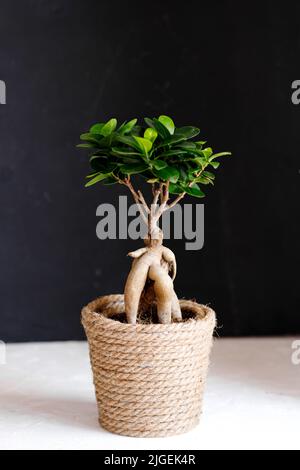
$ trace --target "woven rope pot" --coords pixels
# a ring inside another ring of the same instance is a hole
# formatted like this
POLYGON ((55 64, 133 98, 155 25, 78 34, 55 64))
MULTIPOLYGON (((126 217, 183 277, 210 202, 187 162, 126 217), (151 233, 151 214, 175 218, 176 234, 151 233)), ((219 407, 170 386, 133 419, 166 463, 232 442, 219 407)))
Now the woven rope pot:
POLYGON ((110 432, 133 437, 154 437, 175 435, 186 432, 198 424, 202 408, 202 400, 209 362, 209 357, 212 344, 212 337, 215 326, 215 312, 208 307, 186 300, 180 301, 183 317, 187 311, 190 318, 183 322, 168 324, 144 324, 130 325, 119 321, 124 310, 124 295, 102 296, 82 309, 82 321, 88 340, 99 412, 99 423, 110 432))

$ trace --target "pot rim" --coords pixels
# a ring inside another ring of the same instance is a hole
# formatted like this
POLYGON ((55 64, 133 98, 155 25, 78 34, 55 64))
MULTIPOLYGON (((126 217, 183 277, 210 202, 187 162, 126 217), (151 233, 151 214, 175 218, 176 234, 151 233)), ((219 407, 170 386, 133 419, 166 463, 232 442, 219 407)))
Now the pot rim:
POLYGON ((93 301, 88 303, 82 310, 82 322, 95 322, 95 326, 100 324, 104 327, 118 329, 124 332, 132 331, 144 333, 157 331, 161 333, 168 332, 177 332, 180 330, 194 330, 200 328, 206 328, 213 324, 213 329, 216 324, 216 315, 213 309, 206 305, 200 304, 194 301, 183 299, 179 301, 182 309, 191 311, 195 314, 195 318, 190 318, 183 322, 176 322, 169 324, 156 324, 158 323, 141 324, 137 323, 136 325, 125 323, 113 319, 113 316, 124 312, 124 295, 119 294, 113 295, 106 295, 99 297, 93 301))

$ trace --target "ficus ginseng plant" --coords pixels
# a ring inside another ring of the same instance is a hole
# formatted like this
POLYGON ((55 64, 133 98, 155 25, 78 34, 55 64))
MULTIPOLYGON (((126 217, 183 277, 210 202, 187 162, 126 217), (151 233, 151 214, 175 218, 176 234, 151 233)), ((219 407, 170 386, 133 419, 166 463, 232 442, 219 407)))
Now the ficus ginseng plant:
POLYGON ((136 324, 138 314, 144 314, 155 308, 159 323, 168 323, 182 319, 179 301, 172 285, 176 274, 176 259, 172 251, 163 246, 163 234, 159 227, 159 220, 164 212, 175 206, 186 194, 199 198, 204 198, 203 185, 214 184, 215 175, 210 170, 219 168, 218 157, 231 155, 230 152, 213 153, 212 148, 206 146, 206 141, 195 140, 201 130, 193 126, 176 127, 171 117, 163 115, 153 119, 145 118, 145 125, 137 125, 137 119, 126 121, 118 127, 118 121, 114 118, 105 123, 94 124, 89 131, 80 136, 82 143, 77 146, 89 150, 89 161, 92 173, 87 176, 86 188, 100 182, 105 185, 118 183, 127 187, 130 191, 148 228, 148 233, 144 241, 146 246, 128 254, 134 259, 126 282, 124 294, 127 323, 136 324), (153 198, 152 203, 147 203, 142 191, 136 188, 132 181, 132 175, 139 175, 151 185, 153 198))

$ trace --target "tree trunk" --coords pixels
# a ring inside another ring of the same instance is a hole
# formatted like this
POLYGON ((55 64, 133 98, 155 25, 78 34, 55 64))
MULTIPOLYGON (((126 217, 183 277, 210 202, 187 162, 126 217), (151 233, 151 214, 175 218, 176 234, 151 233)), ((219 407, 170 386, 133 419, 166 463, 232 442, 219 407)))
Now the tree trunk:
POLYGON ((125 309, 128 323, 132 324, 136 324, 138 315, 143 322, 150 322, 171 323, 172 319, 179 322, 182 318, 179 302, 175 292, 173 282, 176 275, 176 259, 174 253, 166 247, 163 246, 163 234, 159 226, 158 222, 164 211, 168 209, 167 203, 169 194, 168 191, 168 184, 165 190, 161 187, 154 194, 153 204, 148 207, 140 190, 136 193, 128 181, 129 187, 134 196, 137 203, 142 203, 144 211, 141 210, 142 217, 148 226, 147 235, 144 240, 146 246, 128 254, 134 259, 129 275, 128 275, 124 291, 125 309), (161 197, 160 206, 157 205, 159 196, 161 197), (173 270, 173 276, 169 275, 173 270))

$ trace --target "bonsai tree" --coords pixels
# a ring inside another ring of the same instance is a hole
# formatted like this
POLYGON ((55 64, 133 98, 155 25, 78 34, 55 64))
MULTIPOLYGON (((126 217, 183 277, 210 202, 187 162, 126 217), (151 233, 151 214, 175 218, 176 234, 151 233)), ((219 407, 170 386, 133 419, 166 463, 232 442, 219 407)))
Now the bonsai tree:
POLYGON ((87 176, 86 188, 99 183, 106 185, 119 184, 126 186, 130 191, 143 219, 147 226, 147 234, 144 241, 146 246, 128 254, 134 259, 126 282, 124 294, 127 322, 135 325, 138 315, 152 315, 156 311, 159 323, 168 323, 182 320, 179 302, 173 286, 176 273, 176 261, 174 253, 163 245, 163 234, 159 226, 159 221, 163 214, 177 204, 186 194, 199 198, 204 198, 203 185, 214 184, 215 175, 211 172, 219 167, 218 157, 231 155, 230 152, 213 153, 212 148, 206 146, 206 141, 195 140, 201 130, 193 126, 176 127, 171 117, 163 115, 153 119, 145 118, 145 125, 137 125, 137 118, 126 122, 119 126, 115 117, 107 122, 94 124, 89 131, 80 136, 82 143, 77 146, 89 150, 89 161, 92 173, 87 176), (141 190, 133 183, 133 178, 136 174, 145 179, 152 189, 152 201, 147 202, 141 190))

